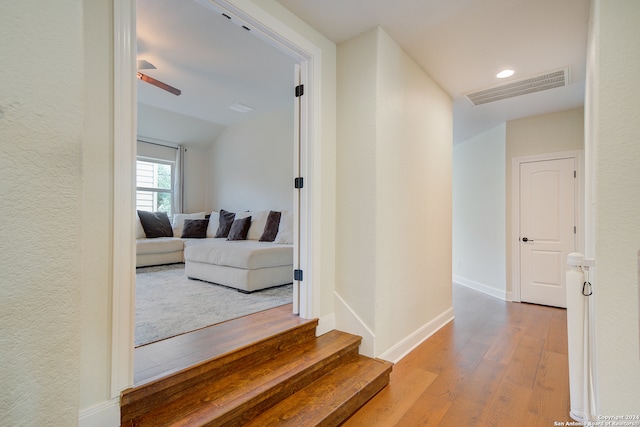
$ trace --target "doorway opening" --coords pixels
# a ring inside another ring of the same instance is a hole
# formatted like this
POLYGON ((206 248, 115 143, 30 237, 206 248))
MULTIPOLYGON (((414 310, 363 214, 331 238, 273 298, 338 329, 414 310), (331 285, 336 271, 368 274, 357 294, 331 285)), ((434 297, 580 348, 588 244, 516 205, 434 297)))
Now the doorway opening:
MULTIPOLYGON (((131 230, 133 225, 131 215, 135 179, 131 170, 135 160, 135 113, 136 109, 135 82, 129 73, 135 66, 135 2, 131 0, 117 0, 114 5, 115 50, 114 54, 115 78, 114 88, 115 98, 114 130, 116 143, 114 155, 114 199, 127 202, 114 205, 114 266, 112 380, 111 395, 116 398, 120 391, 133 385, 133 324, 135 253, 131 230)), ((222 11, 231 19, 244 25, 261 38, 287 54, 299 64, 301 80, 305 86, 304 96, 297 99, 299 124, 296 130, 300 142, 295 146, 295 157, 300 159, 299 177, 304 177, 310 170, 312 155, 310 147, 314 135, 309 125, 312 105, 313 86, 309 77, 313 69, 319 74, 314 58, 317 54, 317 49, 299 37, 293 37, 294 42, 281 35, 283 31, 274 31, 270 27, 282 25, 263 11, 253 10, 251 15, 221 0, 212 2, 202 0, 198 2, 215 10, 222 11)), ((300 214, 295 215, 294 236, 299 255, 294 261, 294 269, 308 272, 311 266, 310 235, 311 225, 310 204, 312 187, 294 190, 291 178, 294 204, 300 214)), ((303 279, 293 281, 297 285, 304 284, 298 293, 300 302, 298 309, 302 317, 310 316, 312 291, 310 274, 305 274, 303 279)))

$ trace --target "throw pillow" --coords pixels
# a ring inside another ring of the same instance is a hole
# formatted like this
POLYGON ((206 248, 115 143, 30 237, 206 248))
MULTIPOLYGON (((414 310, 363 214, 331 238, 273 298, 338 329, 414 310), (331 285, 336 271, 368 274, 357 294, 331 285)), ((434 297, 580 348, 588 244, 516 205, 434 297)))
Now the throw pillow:
POLYGON ((262 210, 260 211, 251 211, 250 214, 252 218, 252 222, 247 236, 247 240, 259 240, 259 239, 263 232, 265 227, 269 212, 268 210, 262 210))
POLYGON ((201 212, 197 213, 188 214, 184 213, 174 214, 172 223, 173 231, 173 236, 181 236, 183 232, 184 222, 187 219, 205 219, 205 212, 201 212))
POLYGON ((230 230, 235 218, 235 213, 226 211, 224 210, 220 210, 219 217, 219 224, 218 229, 216 233, 215 238, 224 238, 228 237, 230 230))
POLYGON ((219 212, 214 211, 213 210, 209 216, 209 225, 207 231, 207 237, 212 238, 214 238, 216 234, 218 226, 219 226, 219 212))
POLYGON ((207 219, 185 219, 184 224, 183 231, 181 237, 186 238, 207 238, 207 231, 209 220, 207 219))
POLYGON ((165 212, 150 212, 138 210, 137 212, 146 236, 148 238, 169 237, 173 237, 173 232, 171 224, 167 215, 165 212))
POLYGON ((289 211, 285 211, 282 213, 280 225, 277 236, 276 235, 275 243, 282 244, 293 244, 293 239, 294 235, 293 230, 293 213, 289 211))
POLYGON ((277 211, 270 211, 268 215, 265 227, 262 235, 258 241, 273 242, 277 235, 280 223, 281 216, 281 212, 277 211))
POLYGON ((228 240, 246 240, 249 229, 251 225, 251 216, 243 218, 234 220, 228 235, 228 240))

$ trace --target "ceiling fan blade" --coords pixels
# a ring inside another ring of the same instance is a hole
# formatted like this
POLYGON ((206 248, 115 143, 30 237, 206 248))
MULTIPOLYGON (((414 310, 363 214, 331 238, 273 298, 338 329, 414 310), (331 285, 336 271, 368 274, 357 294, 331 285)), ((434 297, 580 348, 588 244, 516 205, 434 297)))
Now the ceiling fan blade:
POLYGON ((137 68, 138 70, 145 69, 156 69, 156 67, 152 64, 145 60, 139 59, 137 61, 137 68))
POLYGON ((144 74, 137 72, 137 78, 169 92, 177 96, 181 95, 181 90, 178 89, 162 82, 144 74))

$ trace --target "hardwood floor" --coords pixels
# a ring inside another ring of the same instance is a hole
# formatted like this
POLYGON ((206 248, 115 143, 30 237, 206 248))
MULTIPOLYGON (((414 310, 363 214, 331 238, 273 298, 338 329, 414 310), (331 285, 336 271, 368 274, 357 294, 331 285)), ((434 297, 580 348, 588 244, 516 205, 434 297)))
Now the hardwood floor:
POLYGON ((455 320, 436 333, 393 367, 390 384, 349 419, 343 426, 525 426, 553 426, 555 422, 570 422, 566 320, 566 310, 557 308, 506 302, 460 286, 453 285, 455 320))

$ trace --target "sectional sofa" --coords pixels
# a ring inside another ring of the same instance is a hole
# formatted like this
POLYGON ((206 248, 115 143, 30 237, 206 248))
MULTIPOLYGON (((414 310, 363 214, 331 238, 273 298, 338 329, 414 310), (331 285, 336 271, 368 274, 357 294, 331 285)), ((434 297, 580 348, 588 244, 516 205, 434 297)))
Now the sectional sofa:
POLYGON ((261 289, 291 283, 293 279, 293 214, 288 211, 251 211, 234 213, 222 210, 209 213, 175 214, 171 222, 166 214, 155 212, 138 212, 137 218, 136 253, 136 266, 140 267, 185 262, 185 272, 188 277, 235 288, 243 292, 251 292, 261 289))

